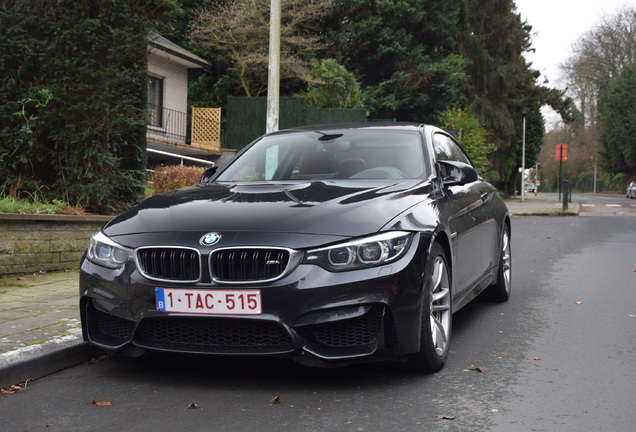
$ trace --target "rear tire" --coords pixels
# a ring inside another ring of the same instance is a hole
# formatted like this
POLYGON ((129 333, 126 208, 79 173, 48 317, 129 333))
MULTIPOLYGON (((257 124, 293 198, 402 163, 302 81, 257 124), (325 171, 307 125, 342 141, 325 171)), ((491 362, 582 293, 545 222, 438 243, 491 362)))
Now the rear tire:
POLYGON ((408 369, 421 372, 434 372, 443 368, 448 354, 452 323, 451 304, 451 276, 446 256, 443 249, 438 243, 434 243, 426 265, 424 280, 420 344, 420 351, 410 356, 406 365, 408 369))
POLYGON ((497 278, 497 282, 489 287, 487 290, 488 298, 493 301, 498 302, 505 302, 509 300, 511 293, 511 255, 510 232, 508 225, 504 224, 502 235, 499 265, 497 278))

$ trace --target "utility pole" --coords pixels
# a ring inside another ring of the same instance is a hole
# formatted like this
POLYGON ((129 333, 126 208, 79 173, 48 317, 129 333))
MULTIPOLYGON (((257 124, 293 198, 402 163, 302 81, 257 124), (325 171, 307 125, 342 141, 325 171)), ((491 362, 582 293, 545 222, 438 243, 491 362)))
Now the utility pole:
POLYGON ((269 52, 268 82, 267 103, 266 133, 277 131, 279 128, 279 104, 280 82, 280 39, 281 17, 281 0, 271 0, 270 9, 270 29, 269 52))
POLYGON ((525 107, 522 110, 523 119, 522 130, 522 158, 521 181, 521 201, 524 202, 525 198, 525 158, 526 136, 526 116, 529 111, 529 108, 525 107))

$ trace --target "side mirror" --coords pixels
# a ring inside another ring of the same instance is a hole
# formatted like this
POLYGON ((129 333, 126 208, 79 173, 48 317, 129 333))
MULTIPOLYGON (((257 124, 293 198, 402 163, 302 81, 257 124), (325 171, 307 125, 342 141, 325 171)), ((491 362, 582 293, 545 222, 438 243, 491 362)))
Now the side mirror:
POLYGON ((217 170, 219 166, 210 166, 212 167, 208 168, 202 173, 200 181, 201 184, 206 184, 213 176, 217 170))
POLYGON ((462 185, 476 181, 480 178, 476 170, 472 165, 456 161, 439 161, 443 178, 444 186, 462 185))

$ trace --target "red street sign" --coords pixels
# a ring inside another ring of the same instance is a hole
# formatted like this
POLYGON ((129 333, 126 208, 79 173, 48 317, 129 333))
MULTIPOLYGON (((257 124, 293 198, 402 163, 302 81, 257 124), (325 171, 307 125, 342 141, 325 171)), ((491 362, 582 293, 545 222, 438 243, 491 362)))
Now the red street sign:
POLYGON ((557 144, 556 147, 555 157, 555 161, 567 161, 568 159, 568 144, 557 144))

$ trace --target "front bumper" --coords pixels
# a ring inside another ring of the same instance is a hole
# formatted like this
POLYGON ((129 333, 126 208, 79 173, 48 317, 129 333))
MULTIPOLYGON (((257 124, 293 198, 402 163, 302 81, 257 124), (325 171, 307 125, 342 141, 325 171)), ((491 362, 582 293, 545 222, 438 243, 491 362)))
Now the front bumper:
MULTIPOLYGON (((156 311, 155 287, 176 288, 175 284, 154 282, 141 277, 132 262, 115 272, 86 261, 82 261, 80 276, 80 303, 84 339, 107 350, 128 353, 146 350, 226 355, 270 355, 290 357, 307 364, 318 362, 330 363, 375 358, 383 359, 403 357, 418 350, 420 337, 422 276, 426 241, 413 242, 406 256, 389 266, 339 273, 332 273, 314 265, 301 265, 282 280, 232 289, 261 289, 264 313, 253 316, 222 316, 176 313, 156 311)), ((204 289, 225 289, 229 287, 208 284, 194 287, 204 289)))

